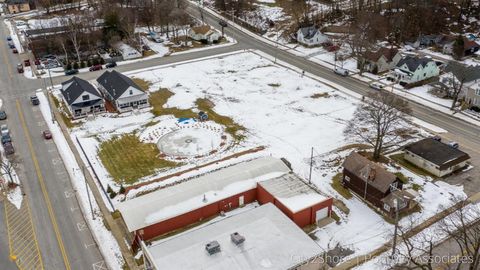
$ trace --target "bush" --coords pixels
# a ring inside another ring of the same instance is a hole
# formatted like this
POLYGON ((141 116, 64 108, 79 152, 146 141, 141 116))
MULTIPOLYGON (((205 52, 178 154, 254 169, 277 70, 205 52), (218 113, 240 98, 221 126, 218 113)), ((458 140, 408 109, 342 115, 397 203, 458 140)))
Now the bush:
POLYGON ((105 64, 105 59, 104 58, 100 58, 100 64, 103 64, 101 65, 105 64))
POLYGON ((74 62, 73 67, 73 69, 78 69, 79 68, 79 64, 76 62, 74 62))
POLYGON ((69 63, 68 63, 65 68, 66 70, 70 70, 72 67, 73 66, 69 63))
POLYGON ((471 109, 472 110, 476 112, 480 112, 480 107, 476 106, 472 106, 471 109))
POLYGON ((111 187, 109 186, 111 185, 107 185, 107 191, 106 189, 107 193, 112 193, 113 191, 111 187))
POLYGON ((93 63, 90 59, 87 61, 87 66, 90 67, 94 64, 93 63))
POLYGON ((85 68, 86 66, 86 65, 85 61, 81 61, 80 66, 80 68, 85 68))
POLYGON ((98 65, 99 64, 98 59, 96 59, 96 58, 92 60, 93 65, 98 65))
POLYGON ((125 194, 126 191, 123 185, 121 185, 120 188, 119 193, 121 194, 125 194))
POLYGON ((115 198, 117 194, 117 193, 112 191, 109 196, 110 196, 111 199, 115 198))

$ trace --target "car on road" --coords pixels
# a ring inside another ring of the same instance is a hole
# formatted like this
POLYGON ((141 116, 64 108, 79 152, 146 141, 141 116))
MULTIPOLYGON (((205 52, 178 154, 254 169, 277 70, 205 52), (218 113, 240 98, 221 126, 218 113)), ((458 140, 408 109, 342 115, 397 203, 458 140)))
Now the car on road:
POLYGON ((18 54, 18 51, 15 47, 12 51, 12 53, 17 54, 18 54))
POLYGON ((7 41, 12 41, 12 38, 9 36, 6 37, 7 41))
POLYGON ((34 95, 30 97, 30 102, 31 100, 32 105, 39 105, 40 103, 38 97, 35 95, 34 95))
POLYGON ((14 43, 12 42, 8 42, 8 45, 10 49, 14 49, 15 47, 14 43))
POLYGON ((17 66, 17 72, 19 73, 23 73, 24 71, 24 69, 22 63, 18 63, 17 66))
POLYGON ((89 68, 89 71, 95 71, 102 70, 103 68, 101 64, 96 64, 98 65, 94 65, 89 68))
POLYGON ((66 71, 65 70, 65 75, 73 75, 78 73, 79 72, 78 69, 71 69, 66 71))
POLYGON ((2 134, 1 141, 3 146, 5 143, 9 143, 10 142, 11 144, 12 140, 10 134, 4 134, 3 136, 2 134))
POLYGON ((30 64, 31 64, 29 59, 25 59, 27 60, 24 60, 24 63, 25 67, 30 66, 30 64))
POLYGON ((436 135, 430 138, 439 142, 441 142, 442 138, 440 136, 436 135))
POLYGON ((382 84, 378 83, 374 83, 376 82, 372 83, 368 86, 371 88, 375 90, 383 90, 384 86, 382 84))
POLYGON ((52 135, 50 131, 48 130, 44 130, 42 133, 42 134, 44 138, 45 139, 47 140, 52 139, 52 135))
POLYGON ((36 60, 34 62, 36 66, 40 65, 41 63, 42 62, 38 59, 34 59, 36 60))
POLYGON ((220 26, 224 27, 228 27, 228 25, 226 21, 225 20, 221 20, 218 22, 220 26))
POLYGON ((109 62, 111 63, 107 63, 105 66, 105 68, 112 68, 117 66, 116 62, 109 62))
POLYGON ((5 111, 4 110, 0 110, 0 120, 6 120, 7 119, 7 115, 5 111))
POLYGON ((336 73, 337 74, 345 77, 349 75, 349 71, 345 69, 339 67, 335 67, 334 69, 334 73, 336 73))
POLYGON ((7 125, 6 124, 2 124, 0 127, 0 133, 2 136, 5 135, 9 134, 9 130, 7 125))
POLYGON ((6 142, 3 146, 6 155, 10 155, 15 153, 15 150, 12 143, 10 142, 6 142))
POLYGON ((457 142, 453 141, 449 142, 448 141, 447 145, 455 149, 458 149, 459 148, 459 144, 457 142))

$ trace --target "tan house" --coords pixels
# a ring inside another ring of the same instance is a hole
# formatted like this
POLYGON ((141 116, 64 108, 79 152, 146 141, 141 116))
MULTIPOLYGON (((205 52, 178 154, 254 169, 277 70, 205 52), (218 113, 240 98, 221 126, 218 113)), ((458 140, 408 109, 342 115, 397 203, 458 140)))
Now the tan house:
POLYGON ((417 166, 418 167, 423 169, 438 177, 442 177, 460 169, 466 166, 470 156, 466 153, 434 139, 430 138, 426 138, 406 146, 404 150, 404 159, 417 166))
POLYGON ((221 37, 221 34, 214 29, 208 25, 201 25, 203 26, 198 26, 190 28, 188 32, 188 36, 194 40, 199 41, 204 41, 208 43, 214 43, 219 41, 221 37))
POLYGON ((7 7, 10 14, 14 14, 22 12, 30 11, 31 8, 28 0, 8 0, 6 1, 5 2, 7 7))
POLYGON ((364 61, 365 61, 364 66, 365 70, 374 74, 381 73, 393 69, 402 58, 397 48, 391 48, 382 47, 378 51, 372 52, 368 52, 365 54, 364 61))

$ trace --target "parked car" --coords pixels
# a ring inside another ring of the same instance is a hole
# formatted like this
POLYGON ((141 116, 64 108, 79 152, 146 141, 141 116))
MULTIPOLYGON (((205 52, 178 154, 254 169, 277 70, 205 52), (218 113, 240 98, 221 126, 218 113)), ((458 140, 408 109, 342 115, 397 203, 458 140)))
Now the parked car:
POLYGON ((52 135, 50 131, 49 130, 45 130, 42 132, 44 139, 48 140, 51 139, 52 139, 52 135))
POLYGON ((109 62, 111 63, 107 63, 105 66, 105 68, 112 68, 117 66, 116 62, 109 62))
POLYGON ((98 65, 95 65, 89 68, 89 71, 93 71, 102 70, 103 68, 101 64, 96 64, 98 65))
POLYGON ((3 146, 6 143, 11 143, 12 141, 11 136, 9 134, 6 134, 2 135, 1 140, 3 146))
POLYGON ((18 50, 15 48, 11 51, 15 54, 18 54, 18 50))
POLYGON ((65 75, 73 75, 78 73, 79 72, 78 69, 71 69, 66 71, 65 70, 65 75))
POLYGON ((8 42, 8 45, 10 49, 14 49, 15 47, 14 43, 12 42, 8 42))
POLYGON ((457 142, 453 141, 452 141, 448 143, 447 144, 447 145, 455 149, 458 149, 459 148, 459 144, 457 142))
POLYGON ((48 59, 52 59, 52 60, 56 59, 56 56, 54 55, 49 54, 44 56, 43 57, 43 58, 48 59))
POLYGON ((12 38, 9 36, 6 37, 7 41, 12 41, 12 38))
POLYGON ((27 60, 24 60, 24 65, 27 66, 25 67, 30 66, 30 64, 31 64, 29 59, 25 59, 27 60))
POLYGON ((376 82, 372 83, 368 86, 371 86, 369 87, 375 90, 381 90, 385 87, 381 84, 379 83, 374 83, 376 82))
POLYGON ((221 20, 218 22, 220 26, 224 27, 228 27, 228 25, 226 21, 225 20, 221 20))
POLYGON ((442 141, 440 140, 442 140, 440 136, 436 135, 430 138, 432 138, 432 139, 437 141, 440 142, 442 141))
POLYGON ((18 63, 17 66, 17 72, 19 73, 23 73, 24 71, 24 69, 22 63, 18 63))
POLYGON ((35 59, 35 61, 34 62, 36 66, 37 64, 37 66, 41 64, 40 60, 39 59, 35 59))
POLYGON ((7 125, 6 124, 2 124, 0 127, 0 133, 3 137, 3 135, 7 135, 9 134, 9 130, 7 125))
POLYGON ((0 110, 0 120, 6 120, 7 119, 7 115, 5 111, 4 110, 0 110))
POLYGON ((31 100, 32 105, 39 105, 40 103, 38 97, 35 95, 34 95, 30 97, 30 102, 31 100))
POLYGON ((349 75, 349 71, 345 69, 338 67, 337 66, 334 70, 334 74, 335 73, 342 76, 347 76, 349 75))
POLYGON ((13 145, 11 142, 7 142, 3 145, 4 151, 5 149, 5 154, 8 155, 14 154, 15 152, 13 145))

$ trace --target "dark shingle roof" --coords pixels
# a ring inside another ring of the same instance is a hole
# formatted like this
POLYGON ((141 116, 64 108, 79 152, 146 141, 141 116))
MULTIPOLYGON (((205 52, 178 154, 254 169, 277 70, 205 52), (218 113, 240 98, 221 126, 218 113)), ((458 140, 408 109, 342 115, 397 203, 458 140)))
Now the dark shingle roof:
POLYGON ((319 30, 312 26, 308 27, 306 27, 300 28, 301 32, 302 32, 303 36, 305 39, 309 39, 312 38, 317 32, 319 30))
POLYGON ((449 145, 443 143, 435 140, 431 138, 427 138, 405 146, 405 149, 426 160, 431 162, 436 165, 442 170, 450 167, 469 159, 470 157, 467 153, 449 146, 449 145))
POLYGON ((72 104, 82 93, 87 92, 89 93, 100 97, 100 95, 96 88, 94 87, 88 82, 84 80, 74 76, 69 80, 62 83, 62 93, 68 105, 72 105, 72 104), (65 89, 63 89, 67 84, 71 84, 65 89))
POLYGON ((126 76, 120 73, 115 70, 111 71, 105 71, 98 79, 97 77, 97 82, 104 87, 107 92, 116 100, 131 86, 141 91, 141 89, 135 82, 126 76))
POLYGON ((376 163, 369 160, 363 156, 356 152, 352 152, 345 160, 343 164, 344 168, 366 182, 368 177, 366 176, 370 175, 371 177, 368 181, 369 185, 373 186, 378 190, 384 193, 389 189, 391 184, 395 182, 398 178, 393 173, 389 172, 382 166, 376 163))
POLYGON ((449 63, 445 68, 445 72, 449 73, 451 72, 455 77, 465 79, 465 82, 470 82, 475 80, 480 79, 480 66, 473 66, 461 67, 463 64, 456 62, 449 62, 449 63))
POLYGON ((420 57, 407 56, 403 58, 398 62, 397 67, 401 67, 405 63, 410 71, 415 71, 418 67, 419 66, 425 67, 429 62, 434 61, 430 58, 424 57, 418 58, 420 57))
POLYGON ((377 62, 383 54, 387 60, 387 61, 391 62, 392 60, 398 52, 398 49, 396 48, 389 48, 383 47, 378 50, 379 51, 373 52, 368 52, 366 53, 365 58, 371 61, 376 62, 377 62))

